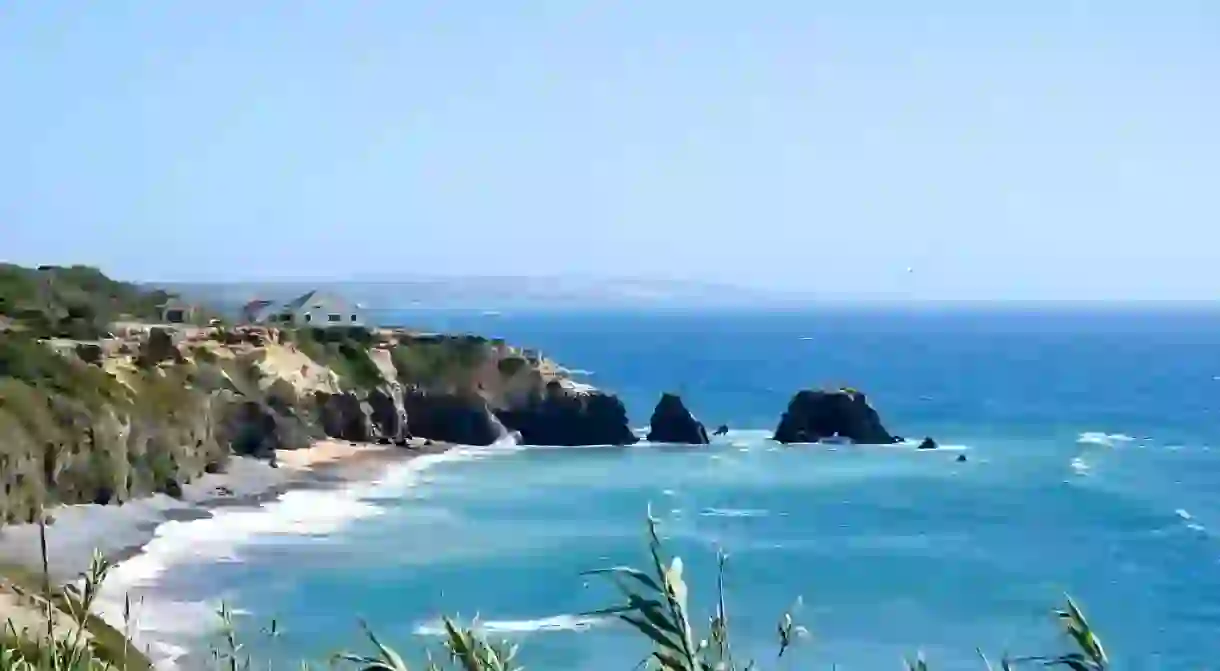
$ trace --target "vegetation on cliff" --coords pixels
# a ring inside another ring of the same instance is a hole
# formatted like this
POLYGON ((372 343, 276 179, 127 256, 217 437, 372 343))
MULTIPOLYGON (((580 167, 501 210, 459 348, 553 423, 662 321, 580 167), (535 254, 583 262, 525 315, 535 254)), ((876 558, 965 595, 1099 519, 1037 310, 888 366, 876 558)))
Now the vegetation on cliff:
POLYGON ((134 365, 122 371, 123 378, 69 355, 62 354, 22 333, 0 333, 0 522, 32 522, 38 510, 47 505, 121 501, 156 492, 173 493, 211 465, 223 464, 228 450, 216 440, 211 391, 199 386, 196 366, 187 362, 142 368, 134 365))
POLYGON ((327 435, 350 440, 404 443, 409 436, 403 390, 427 392, 410 400, 422 437, 445 441, 458 439, 447 418, 456 417, 463 426, 489 412, 539 395, 548 379, 504 342, 473 336, 434 335, 363 328, 161 328, 150 325, 168 294, 113 280, 86 266, 27 268, 0 264, 0 524, 32 520, 40 505, 119 502, 157 492, 173 495, 205 471, 221 470, 230 453, 271 457, 276 449, 300 447, 327 435), (113 329, 116 319, 145 321, 131 329, 113 329))
POLYGON ((89 266, 41 266, 33 269, 0 262, 0 314, 10 319, 36 337, 59 337, 86 340, 96 339, 106 332, 110 323, 124 318, 155 320, 159 318, 158 309, 171 295, 163 291, 146 290, 134 284, 113 280, 97 269, 89 266))

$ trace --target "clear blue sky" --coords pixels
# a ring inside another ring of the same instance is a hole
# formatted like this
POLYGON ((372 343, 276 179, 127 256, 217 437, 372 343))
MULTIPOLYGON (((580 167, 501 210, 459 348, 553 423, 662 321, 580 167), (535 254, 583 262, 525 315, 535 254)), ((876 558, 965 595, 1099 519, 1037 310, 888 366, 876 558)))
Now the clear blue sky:
POLYGON ((88 261, 124 278, 181 280, 378 274, 610 274, 702 279, 847 294, 894 293, 925 298, 1215 298, 1220 295, 1220 2, 1031 0, 1016 2, 611 1, 107 2, 4 2, 0 12, 0 259, 24 263, 88 261))

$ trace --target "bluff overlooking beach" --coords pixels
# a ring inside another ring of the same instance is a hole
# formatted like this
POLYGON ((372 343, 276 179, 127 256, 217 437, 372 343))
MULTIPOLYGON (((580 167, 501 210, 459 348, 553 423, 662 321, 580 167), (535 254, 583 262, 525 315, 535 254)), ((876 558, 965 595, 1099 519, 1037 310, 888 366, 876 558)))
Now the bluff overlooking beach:
POLYGON ((623 405, 611 395, 572 382, 561 367, 536 352, 479 336, 420 333, 406 328, 231 326, 200 313, 197 324, 169 324, 160 319, 170 295, 110 279, 85 267, 28 269, 6 265, 0 274, 0 312, 5 318, 0 336, 0 476, 0 521, 33 522, 39 509, 56 504, 120 503, 158 492, 174 496, 199 477, 224 471, 231 456, 246 456, 274 462, 277 451, 302 449, 324 438, 407 447, 411 439, 485 446, 503 440, 565 445, 634 443, 623 405))

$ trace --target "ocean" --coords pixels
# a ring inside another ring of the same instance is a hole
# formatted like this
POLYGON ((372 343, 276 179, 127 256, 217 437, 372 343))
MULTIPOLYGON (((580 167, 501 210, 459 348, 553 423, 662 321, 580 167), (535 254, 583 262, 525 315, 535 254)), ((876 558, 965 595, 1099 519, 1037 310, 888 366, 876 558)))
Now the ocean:
POLYGON ((728 554, 725 587, 739 657, 753 657, 764 668, 900 669, 902 658, 921 652, 935 669, 982 668, 976 647, 991 656, 1061 652, 1065 644, 1050 613, 1069 592, 1083 607, 1120 669, 1209 668, 1220 655, 1220 480, 1220 314, 1178 311, 825 310, 808 312, 571 312, 560 314, 398 313, 381 318, 431 329, 476 332, 537 348, 625 400, 634 426, 644 427, 660 393, 675 390, 710 428, 726 423, 732 431, 707 448, 500 448, 461 450, 393 466, 381 479, 336 491, 296 491, 258 510, 226 510, 209 520, 170 523, 159 531, 131 587, 157 640, 172 649, 200 650, 213 610, 224 600, 254 651, 283 659, 321 659, 338 650, 366 650, 360 620, 413 661, 426 646, 437 646, 439 616, 479 617, 488 633, 520 643, 519 660, 531 669, 623 670, 633 668, 649 648, 621 625, 579 614, 617 602, 611 588, 581 572, 610 565, 647 565, 645 515, 652 510, 671 553, 682 556, 700 623, 712 611, 717 550, 728 554), (766 440, 796 390, 823 385, 864 389, 892 432, 915 439, 933 435, 946 449, 923 453, 906 447, 782 447, 766 440), (811 635, 778 661, 774 650, 777 619, 790 606, 811 635), (271 640, 256 635, 274 617, 281 633, 271 640))

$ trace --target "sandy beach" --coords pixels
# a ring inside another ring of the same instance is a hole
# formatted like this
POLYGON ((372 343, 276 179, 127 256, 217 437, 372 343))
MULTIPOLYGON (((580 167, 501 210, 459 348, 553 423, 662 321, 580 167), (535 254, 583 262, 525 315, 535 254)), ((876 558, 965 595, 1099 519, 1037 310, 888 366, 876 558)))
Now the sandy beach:
MULTIPOLYGON (((57 507, 47 512, 52 522, 47 528, 48 564, 53 581, 63 583, 76 579, 88 566, 95 551, 120 564, 141 554, 142 548, 154 538, 158 527, 166 522, 210 518, 214 511, 236 507, 256 508, 294 489, 337 487, 349 483, 375 479, 391 464, 445 451, 451 446, 416 440, 406 447, 322 440, 305 449, 276 452, 277 468, 266 462, 246 457, 232 457, 225 473, 207 474, 183 487, 183 497, 176 499, 160 494, 114 506, 87 504, 57 507)), ((38 526, 27 524, 0 527, 0 565, 36 572, 42 570, 38 526)), ((0 584, 0 621, 27 619, 14 599, 8 597, 0 584)))

